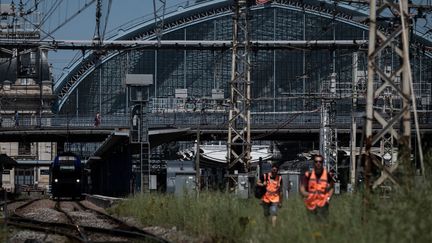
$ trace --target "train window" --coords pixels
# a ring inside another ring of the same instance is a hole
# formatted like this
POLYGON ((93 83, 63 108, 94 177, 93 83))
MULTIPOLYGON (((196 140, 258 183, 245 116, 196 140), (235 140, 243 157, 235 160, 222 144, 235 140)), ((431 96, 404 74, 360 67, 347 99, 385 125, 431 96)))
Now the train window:
POLYGON ((73 156, 61 156, 57 159, 61 162, 64 161, 73 161, 71 162, 75 161, 75 157, 73 156))
POLYGON ((73 166, 67 165, 60 165, 60 171, 74 171, 75 167, 72 165, 73 166))
POLYGON ((60 171, 74 171, 75 169, 75 157, 71 156, 63 156, 59 157, 59 167, 60 171))

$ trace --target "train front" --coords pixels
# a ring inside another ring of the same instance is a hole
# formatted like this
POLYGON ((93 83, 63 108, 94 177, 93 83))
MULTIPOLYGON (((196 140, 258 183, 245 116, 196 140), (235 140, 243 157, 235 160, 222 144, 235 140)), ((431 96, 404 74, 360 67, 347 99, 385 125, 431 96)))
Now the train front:
POLYGON ((67 197, 68 198, 77 198, 81 197, 82 189, 82 165, 79 157, 71 153, 66 153, 57 156, 52 164, 51 171, 51 190, 53 198, 67 197))

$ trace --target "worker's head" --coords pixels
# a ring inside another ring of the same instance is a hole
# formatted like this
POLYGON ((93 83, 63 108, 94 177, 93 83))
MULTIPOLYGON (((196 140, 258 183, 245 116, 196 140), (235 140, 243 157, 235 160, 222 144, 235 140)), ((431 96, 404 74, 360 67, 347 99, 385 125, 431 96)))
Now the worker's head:
POLYGON ((272 165, 271 172, 273 175, 277 175, 279 170, 279 165, 278 167, 277 163, 273 163, 272 165))
POLYGON ((323 167, 324 159, 322 155, 316 154, 318 155, 314 155, 313 159, 314 167, 315 171, 320 172, 322 171, 323 167))

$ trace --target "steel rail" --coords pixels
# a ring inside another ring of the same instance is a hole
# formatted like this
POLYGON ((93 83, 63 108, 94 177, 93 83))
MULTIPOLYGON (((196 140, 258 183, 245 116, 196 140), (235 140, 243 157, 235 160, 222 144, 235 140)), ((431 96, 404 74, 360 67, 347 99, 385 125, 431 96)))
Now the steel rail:
POLYGON ((154 234, 147 231, 141 229, 135 226, 133 226, 121 220, 106 213, 90 208, 86 206, 80 202, 76 202, 81 208, 90 211, 108 219, 113 221, 121 227, 118 227, 123 229, 111 229, 117 232, 123 234, 130 234, 128 233, 136 234, 140 236, 146 236, 154 240, 167 243, 168 241, 154 234))
POLYGON ((68 219, 74 226, 74 228, 79 234, 83 242, 89 242, 89 240, 84 229, 78 224, 76 222, 70 214, 65 211, 61 208, 61 204, 60 201, 56 201, 55 208, 58 211, 64 214, 68 219))
POLYGON ((15 226, 16 227, 29 229, 46 233, 47 232, 58 235, 62 235, 75 240, 82 243, 82 238, 69 232, 74 229, 74 225, 61 223, 54 223, 44 222, 36 220, 25 218, 16 215, 11 217, 10 217, 6 224, 7 225, 15 226))

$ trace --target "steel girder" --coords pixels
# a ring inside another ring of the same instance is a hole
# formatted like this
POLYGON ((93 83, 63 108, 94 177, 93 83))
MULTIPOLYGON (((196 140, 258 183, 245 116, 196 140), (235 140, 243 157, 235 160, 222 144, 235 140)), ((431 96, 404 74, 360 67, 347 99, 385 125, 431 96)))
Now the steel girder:
POLYGON ((410 159, 411 149, 411 116, 410 111, 414 101, 412 90, 412 80, 409 56, 409 23, 408 0, 401 0, 397 3, 385 0, 383 1, 370 0, 370 22, 368 60, 368 75, 366 105, 365 148, 366 148, 365 181, 368 191, 370 187, 375 188, 388 179, 395 185, 400 185, 392 172, 400 165, 404 165, 404 174, 409 176, 414 175, 410 159), (371 147, 379 141, 382 143, 382 148, 383 152, 390 152, 388 158, 392 161, 392 152, 395 140, 399 142, 399 151, 398 160, 387 164, 377 160, 371 153, 371 147), (395 16, 393 29, 386 33, 377 28, 377 19, 385 10, 389 10, 395 16), (399 65, 399 67, 389 69, 379 61, 389 50, 398 55, 400 62, 393 65, 399 65), (382 173, 380 177, 372 183, 371 163, 373 163, 380 169, 382 173), (400 110, 393 112, 392 101, 394 99, 400 100, 400 110), (382 128, 378 133, 373 134, 372 128, 374 123, 380 124, 382 128), (401 131, 392 128, 398 123, 400 123, 401 131), (378 87, 375 91, 374 84, 378 82, 378 87))
POLYGON ((251 102, 251 74, 250 45, 249 14, 249 7, 246 0, 237 0, 235 4, 232 56, 232 63, 230 87, 230 105, 228 127, 228 139, 227 144, 228 148, 227 161, 229 170, 239 163, 241 164, 240 170, 243 172, 248 172, 251 158, 251 143, 250 122, 251 116, 250 112, 251 102))

